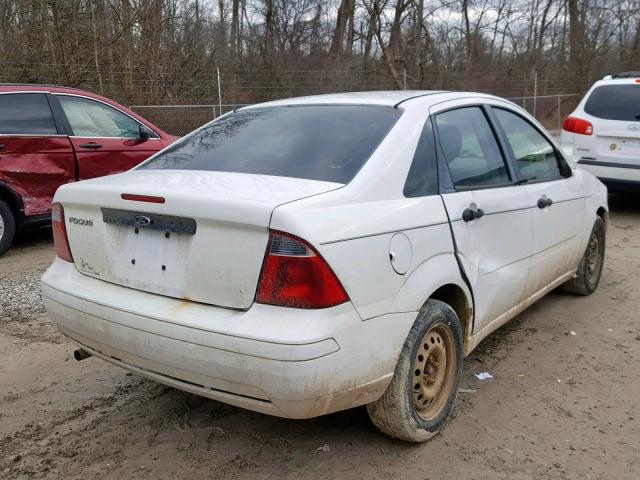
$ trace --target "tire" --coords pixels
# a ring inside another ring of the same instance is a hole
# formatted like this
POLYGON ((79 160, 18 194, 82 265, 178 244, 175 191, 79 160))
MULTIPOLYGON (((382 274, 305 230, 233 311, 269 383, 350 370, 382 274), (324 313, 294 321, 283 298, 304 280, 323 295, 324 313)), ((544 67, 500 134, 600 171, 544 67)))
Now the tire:
POLYGON ((605 256, 605 248, 606 240, 604 223, 601 218, 597 218, 594 224, 585 253, 581 259, 578 268, 576 272, 576 276, 562 285, 563 290, 570 293, 580 295, 588 295, 594 292, 597 288, 601 277, 605 256))
POLYGON ((7 252, 10 248, 15 237, 16 231, 16 223, 14 214, 6 202, 0 199, 0 256, 7 252))
POLYGON ((380 399, 366 406, 370 419, 380 431, 394 438, 411 442, 424 442, 436 435, 444 425, 454 406, 462 370, 463 356, 463 336, 461 324, 456 314, 450 306, 437 300, 429 300, 419 313, 403 346, 391 383, 380 399))

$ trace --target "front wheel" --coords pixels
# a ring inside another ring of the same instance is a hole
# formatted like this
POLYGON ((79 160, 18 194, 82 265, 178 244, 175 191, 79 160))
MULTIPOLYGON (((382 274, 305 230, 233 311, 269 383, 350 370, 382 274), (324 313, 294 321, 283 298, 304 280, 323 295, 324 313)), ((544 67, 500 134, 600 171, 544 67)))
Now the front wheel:
POLYGON ((561 286, 567 292, 580 295, 588 295, 592 293, 596 290, 600 280, 603 268, 605 255, 605 228, 604 223, 601 218, 597 218, 591 233, 587 247, 576 272, 576 276, 561 286))
POLYGON ((367 406, 369 417, 378 429, 392 437, 413 442, 423 442, 431 438, 441 429, 453 408, 461 374, 463 358, 463 335, 460 322, 455 312, 445 303, 435 300, 429 300, 420 312, 405 342, 391 383, 381 398, 367 406))
POLYGON ((10 249, 14 239, 16 231, 16 224, 14 215, 7 203, 0 199, 0 256, 10 249))

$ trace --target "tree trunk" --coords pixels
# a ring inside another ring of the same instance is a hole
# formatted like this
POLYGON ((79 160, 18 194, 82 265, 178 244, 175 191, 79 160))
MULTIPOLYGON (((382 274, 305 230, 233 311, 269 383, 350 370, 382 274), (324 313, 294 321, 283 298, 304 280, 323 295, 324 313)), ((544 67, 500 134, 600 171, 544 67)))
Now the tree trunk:
POLYGON ((574 82, 574 87, 576 91, 580 91, 585 87, 586 79, 586 70, 584 50, 585 38, 584 19, 580 11, 578 0, 568 0, 569 20, 569 53, 570 65, 574 82))
POLYGON ((353 0, 341 0, 341 2, 337 15, 336 25, 332 39, 331 45, 328 53, 333 56, 338 56, 343 53, 344 37, 348 20, 349 21, 353 19, 355 3, 353 0))
POLYGON ((236 55, 240 50, 239 27, 239 18, 240 0, 232 0, 232 11, 231 34, 231 48, 232 54, 236 55))

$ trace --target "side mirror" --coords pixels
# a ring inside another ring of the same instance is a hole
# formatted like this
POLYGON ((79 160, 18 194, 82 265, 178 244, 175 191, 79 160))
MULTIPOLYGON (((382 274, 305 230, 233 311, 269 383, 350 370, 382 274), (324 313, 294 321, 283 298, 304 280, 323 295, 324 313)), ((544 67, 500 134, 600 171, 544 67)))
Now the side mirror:
POLYGON ((145 141, 151 138, 155 138, 155 133, 148 127, 144 125, 140 125, 139 130, 139 136, 140 140, 145 141))

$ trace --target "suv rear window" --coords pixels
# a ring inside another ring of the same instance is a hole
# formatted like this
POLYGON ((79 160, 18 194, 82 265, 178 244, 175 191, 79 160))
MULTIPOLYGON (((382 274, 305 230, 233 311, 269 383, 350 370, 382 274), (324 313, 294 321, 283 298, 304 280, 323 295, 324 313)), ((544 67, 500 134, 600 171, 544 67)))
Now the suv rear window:
POLYGON ((343 183, 348 183, 364 164, 400 116, 400 112, 394 108, 381 106, 358 106, 348 105, 334 106, 305 106, 270 107, 241 110, 211 123, 184 140, 165 150, 137 168, 144 169, 168 169, 220 171, 280 176, 343 183))
POLYGON ((595 117, 612 120, 629 121, 636 121, 640 120, 640 85, 630 84, 622 85, 606 85, 595 88, 590 95, 584 107, 585 112, 595 117))

